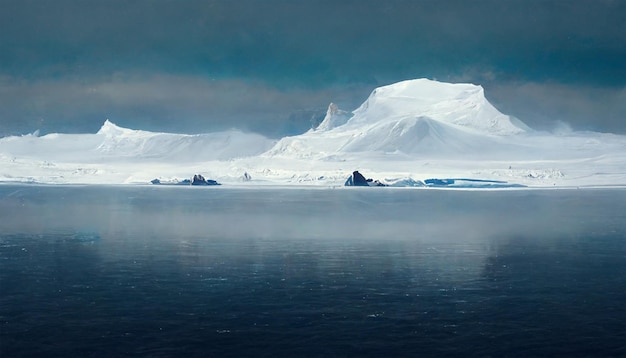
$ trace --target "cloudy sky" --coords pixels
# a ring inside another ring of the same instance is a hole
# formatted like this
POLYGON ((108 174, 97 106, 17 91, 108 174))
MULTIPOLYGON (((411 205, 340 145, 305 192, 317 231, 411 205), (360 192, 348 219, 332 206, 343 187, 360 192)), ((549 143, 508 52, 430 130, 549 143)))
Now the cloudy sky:
POLYGON ((306 131, 332 101, 348 111, 357 108, 375 87, 407 79, 424 77, 451 82, 468 82, 483 85, 488 99, 504 113, 514 115, 536 129, 570 128, 626 134, 626 0, 197 0, 0 0, 0 136, 33 132, 95 132, 107 118, 122 126, 150 130, 194 133, 239 128, 274 137, 306 131))

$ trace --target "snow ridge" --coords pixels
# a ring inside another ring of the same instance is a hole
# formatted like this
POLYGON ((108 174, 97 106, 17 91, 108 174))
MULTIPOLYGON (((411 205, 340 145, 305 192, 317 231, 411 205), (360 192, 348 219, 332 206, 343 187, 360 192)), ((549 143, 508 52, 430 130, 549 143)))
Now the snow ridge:
POLYGON ((234 130, 213 133, 190 135, 184 134, 162 133, 131 129, 120 127, 107 119, 96 134, 50 134, 40 137, 29 136, 4 138, 0 139, 0 153, 6 147, 6 151, 17 157, 31 157, 35 155, 53 156, 65 160, 78 161, 88 157, 90 161, 97 160, 114 161, 131 158, 178 162, 221 160, 226 160, 257 155, 269 149, 276 142, 261 135, 252 133, 246 133, 234 130))
POLYGON ((103 136, 103 140, 95 150, 108 156, 170 159, 186 161, 211 160, 226 160, 234 158, 257 155, 268 149, 274 142, 258 134, 245 133, 234 130, 212 133, 191 135, 166 133, 159 133, 137 130, 133 130, 119 127, 107 120, 97 134, 103 136))

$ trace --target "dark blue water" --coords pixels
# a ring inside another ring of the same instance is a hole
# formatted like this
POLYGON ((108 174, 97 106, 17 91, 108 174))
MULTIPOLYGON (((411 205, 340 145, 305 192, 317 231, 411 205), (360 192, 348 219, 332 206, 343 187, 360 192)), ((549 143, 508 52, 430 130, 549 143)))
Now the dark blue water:
POLYGON ((0 357, 111 357, 134 356, 160 357, 261 356, 455 356, 510 357, 559 356, 626 357, 626 190, 481 191, 411 190, 385 188, 313 189, 266 189, 37 186, 0 186, 0 357))

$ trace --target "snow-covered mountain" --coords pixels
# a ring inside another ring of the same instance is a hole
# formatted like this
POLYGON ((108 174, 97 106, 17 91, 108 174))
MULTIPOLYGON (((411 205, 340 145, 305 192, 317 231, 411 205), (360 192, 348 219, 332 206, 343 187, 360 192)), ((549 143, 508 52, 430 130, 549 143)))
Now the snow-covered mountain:
POLYGON ((317 128, 302 135, 284 138, 266 154, 270 156, 316 157, 320 158, 348 152, 400 152, 404 154, 436 156, 475 153, 494 149, 495 146, 506 147, 506 141, 502 137, 527 133, 531 130, 521 122, 501 113, 486 100, 482 87, 469 84, 452 84, 423 79, 405 81, 375 89, 366 101, 351 114, 341 110, 331 103, 325 119, 317 128))
POLYGON ((354 117, 350 120, 352 126, 359 126, 381 122, 393 122, 403 118, 416 117, 428 117, 435 121, 458 126, 475 132, 502 135, 519 134, 529 129, 524 124, 501 113, 485 99, 483 87, 470 84, 456 83, 446 83, 425 79, 418 79, 404 81, 375 89, 369 97, 359 108, 354 111, 354 117))
POLYGON ((531 130, 521 122, 501 113, 486 100, 482 87, 469 84, 452 84, 423 79, 396 83, 375 89, 363 104, 352 112, 342 110, 331 103, 326 116, 318 127, 303 134, 274 141, 257 134, 232 131, 191 135, 152 132, 122 128, 107 120, 95 134, 50 134, 40 137, 35 134, 0 138, 0 182, 81 183, 147 183, 156 178, 166 181, 189 178, 196 173, 229 184, 240 183, 245 172, 247 184, 294 184, 341 185, 355 169, 384 183, 415 182, 429 178, 470 178, 503 181, 531 186, 626 185, 626 136, 602 133, 578 132, 556 135, 531 130))
POLYGON ((0 139, 0 153, 10 154, 15 157, 34 157, 43 158, 47 157, 72 161, 80 161, 88 158, 92 161, 117 161, 127 159, 186 162, 192 162, 214 160, 227 160, 235 158, 257 155, 265 151, 273 145, 274 141, 260 135, 252 133, 245 133, 233 130, 222 132, 192 135, 165 133, 160 133, 122 128, 107 120, 96 134, 50 134, 39 137, 35 135, 15 136, 0 139))
POLYGON ((152 132, 122 128, 107 120, 96 135, 103 137, 95 151, 111 157, 135 157, 182 161, 186 162, 193 161, 224 160, 257 155, 267 150, 275 142, 263 136, 253 133, 245 133, 235 130, 204 134, 190 135, 152 132))

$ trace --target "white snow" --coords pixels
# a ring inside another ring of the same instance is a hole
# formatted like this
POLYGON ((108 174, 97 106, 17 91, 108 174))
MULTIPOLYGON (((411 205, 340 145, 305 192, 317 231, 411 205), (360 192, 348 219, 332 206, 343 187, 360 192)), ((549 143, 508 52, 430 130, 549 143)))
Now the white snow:
POLYGON ((351 113, 339 109, 337 105, 333 103, 330 103, 325 117, 323 120, 315 130, 322 131, 329 130, 338 126, 344 125, 350 118, 352 116, 351 113))
POLYGON ((626 136, 591 132, 567 132, 558 135, 533 131, 521 122, 499 112, 485 99, 482 87, 469 84, 452 84, 423 79, 405 81, 375 89, 366 101, 353 112, 344 111, 331 104, 324 120, 319 127, 303 134, 274 141, 257 134, 232 131, 191 135, 150 132, 119 127, 107 120, 96 134, 50 134, 43 136, 33 134, 0 138, 0 182, 123 184, 148 183, 157 177, 165 182, 174 182, 199 174, 228 185, 313 185, 340 186, 355 169, 367 176, 389 184, 413 183, 430 178, 466 178, 502 181, 536 187, 626 186, 626 136), (243 182, 243 174, 248 173, 253 180, 243 182))

